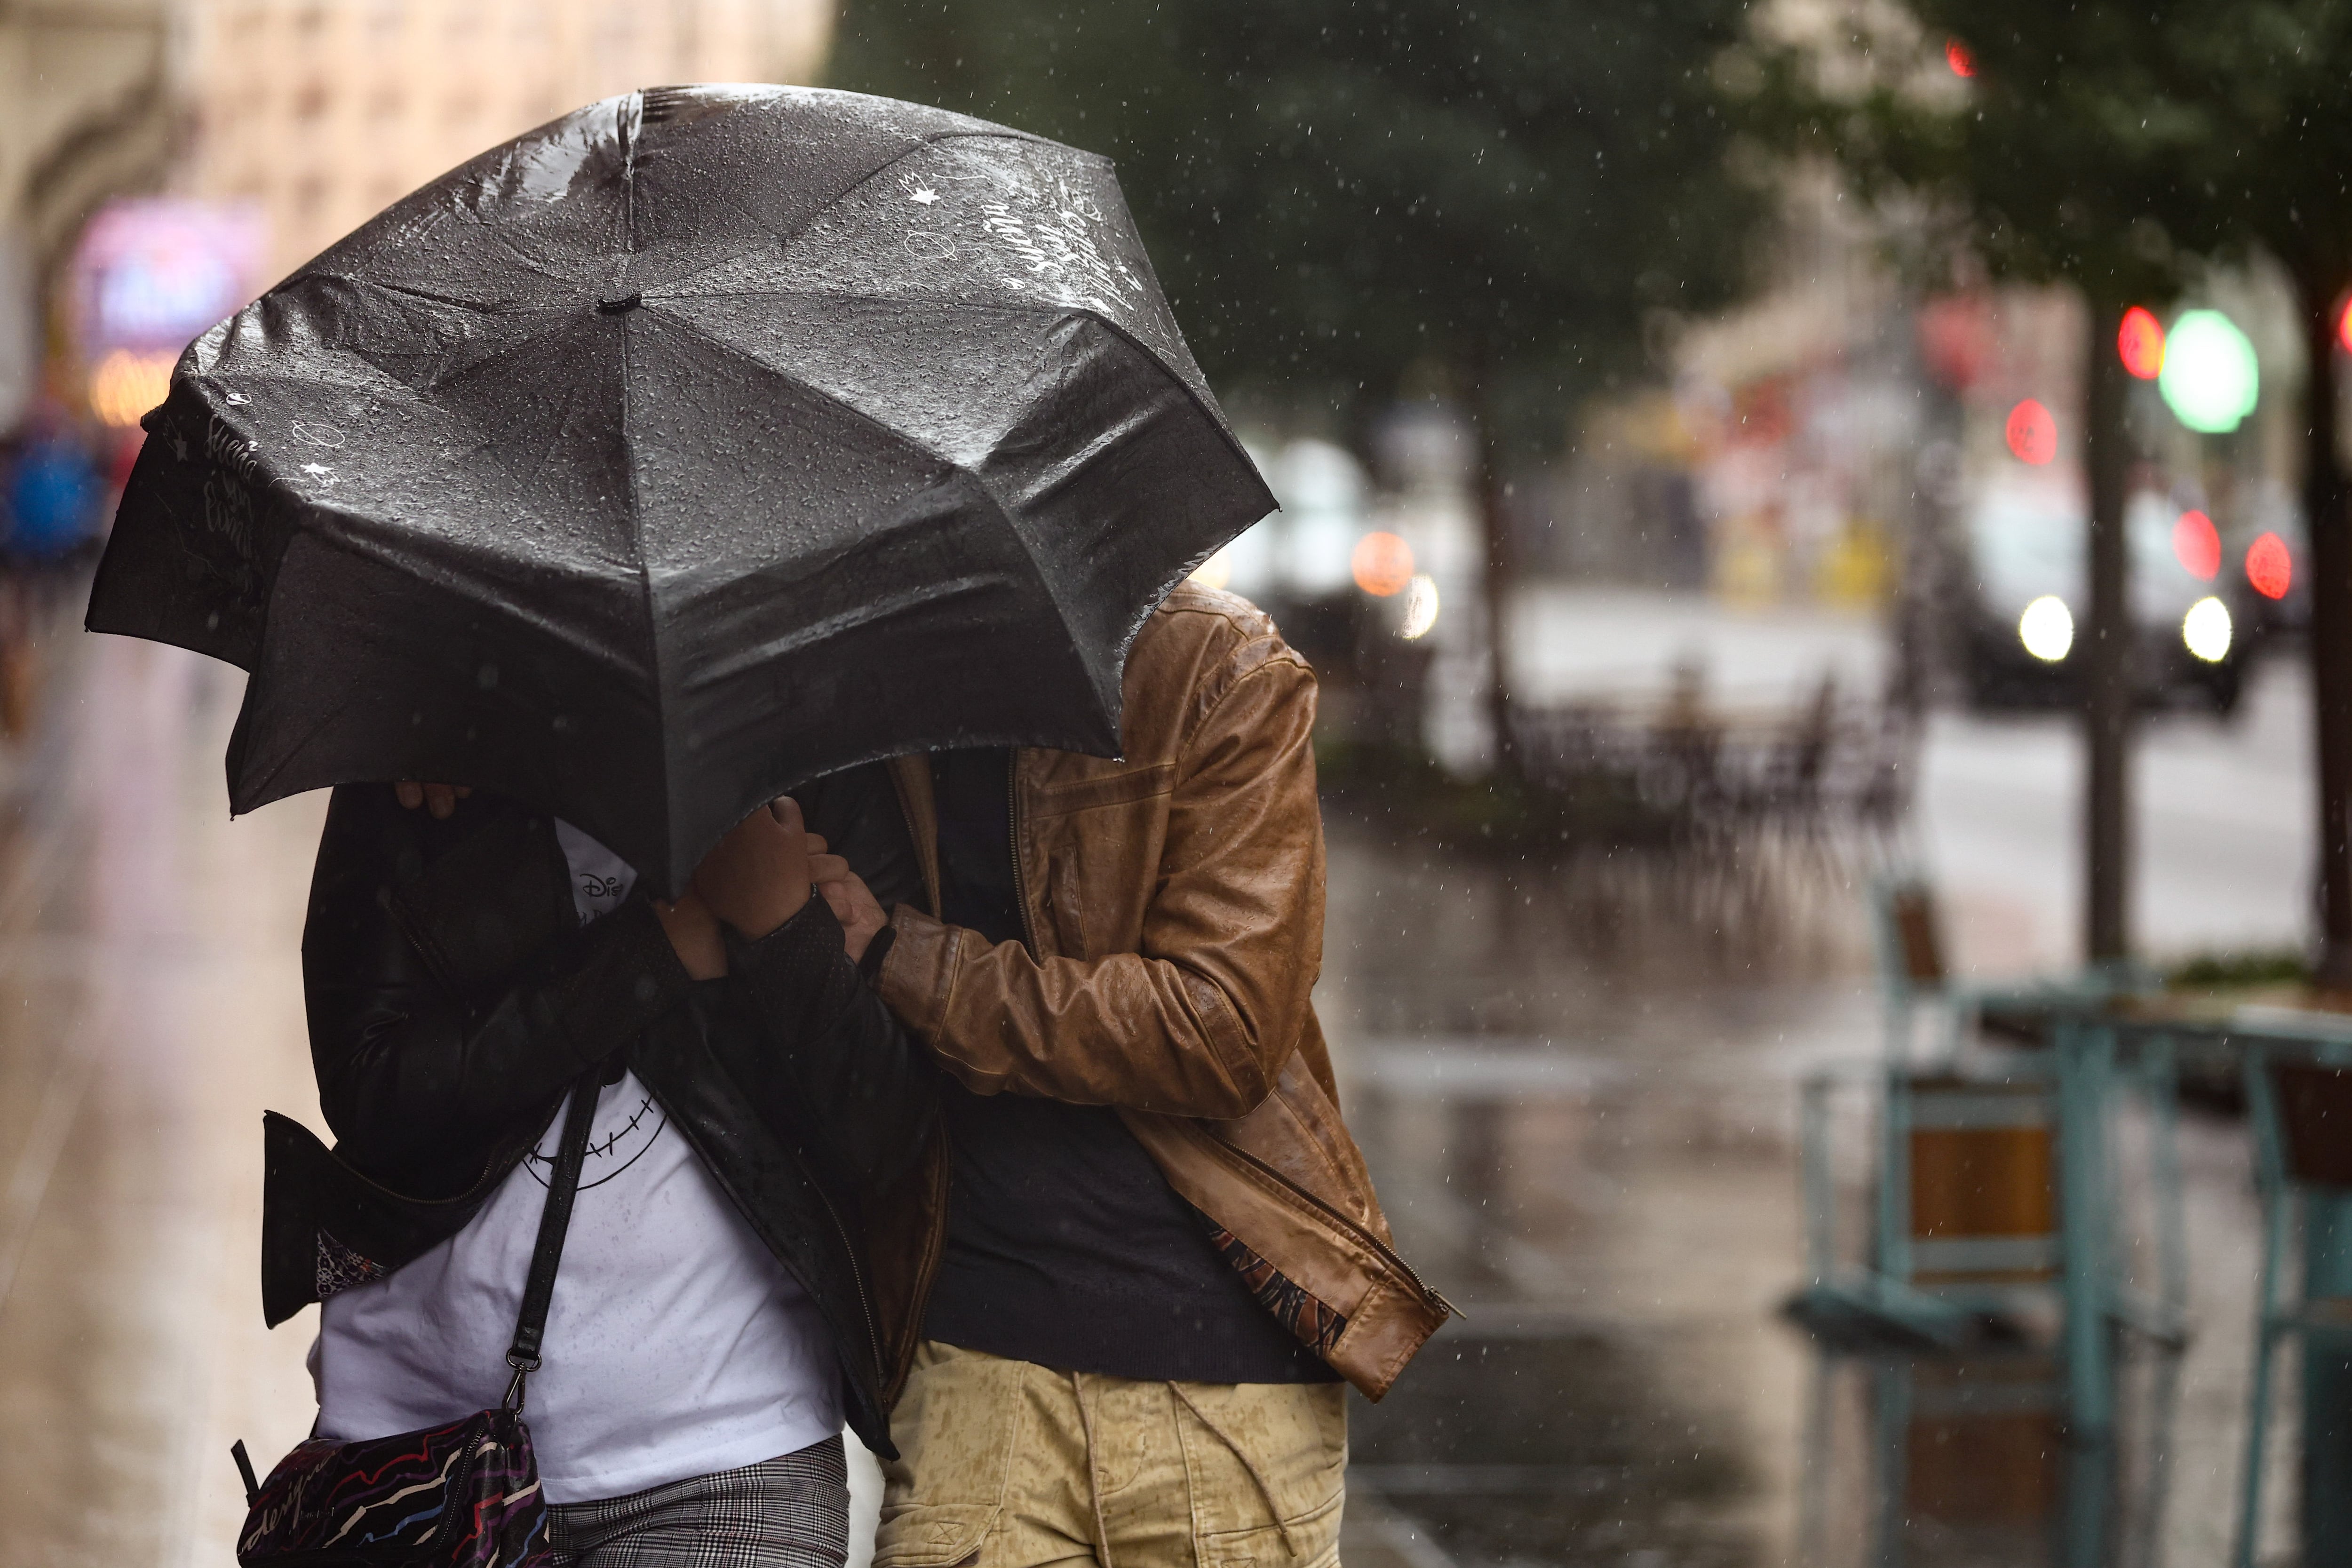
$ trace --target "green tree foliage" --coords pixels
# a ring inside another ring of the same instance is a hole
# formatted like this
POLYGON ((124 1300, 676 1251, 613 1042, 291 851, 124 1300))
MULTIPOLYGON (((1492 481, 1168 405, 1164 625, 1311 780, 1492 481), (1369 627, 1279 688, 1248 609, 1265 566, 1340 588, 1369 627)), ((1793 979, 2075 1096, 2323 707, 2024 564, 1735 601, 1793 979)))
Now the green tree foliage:
MULTIPOLYGON (((2032 281, 2071 281, 2100 302, 2160 300, 2174 292, 2200 258, 2253 237, 2227 210, 2213 184, 2215 142, 2230 138, 2194 97, 2221 85, 2182 79, 2185 7, 2039 6, 2009 0, 1916 0, 1901 9, 1864 0, 1763 51, 1757 121, 1787 144, 1832 158, 1867 196, 1920 196, 1939 240, 1958 237, 2000 275, 2032 281), (1954 70, 1952 49, 1972 76, 1954 70)), ((2195 7, 2219 14, 2237 8, 2230 1, 2195 7)))
POLYGON ((1811 75, 1810 130, 1856 174, 1962 195, 1979 217, 1984 253, 2007 268, 2029 276, 2064 276, 2105 297, 2142 294, 2177 279, 2181 258, 2263 249, 2330 295, 2352 278, 2352 6, 2336 0, 2177 0, 2135 6, 2032 5, 2019 0, 1914 0, 1906 13, 1876 12, 1881 24, 1845 29, 1843 68, 1811 75), (1966 49, 1977 74, 1953 91, 1921 92, 1920 80, 1952 79, 1942 48, 1955 39, 1966 49), (1831 84, 1860 74, 1869 86, 1859 94, 1831 84))
POLYGON ((1288 394, 1386 401, 1413 367, 1438 364, 1523 415, 1522 429, 1558 429, 1565 403, 1642 365, 1645 314, 1717 306, 1741 280, 1744 244, 1760 200, 1724 172, 1731 129, 1707 79, 1710 60, 1739 36, 1744 0, 1496 0, 1464 5, 1446 0, 847 0, 830 78, 836 86, 940 103, 1112 155, 1178 314, 1213 379, 1288 394))
MULTIPOLYGON (((2305 378, 2305 503, 2311 536, 2315 686, 2320 711, 2326 976, 2352 984, 2352 545, 2336 425, 2336 320, 2352 275, 2352 6, 2342 0, 2160 0, 2133 6, 1998 0, 1853 0, 1811 33, 1757 57, 1755 123, 1836 159, 1867 193, 1908 192, 1964 227, 1973 250, 2007 276, 2073 281, 2094 303, 2091 438, 2101 441, 2100 380, 2114 374, 2105 331, 2123 305, 2168 297, 2207 259, 2267 252, 2294 281, 2311 374, 2305 378), (1955 43, 1973 75, 1958 78, 1945 51, 1955 43)), ((2104 510, 2094 450, 2094 546, 2104 510)))

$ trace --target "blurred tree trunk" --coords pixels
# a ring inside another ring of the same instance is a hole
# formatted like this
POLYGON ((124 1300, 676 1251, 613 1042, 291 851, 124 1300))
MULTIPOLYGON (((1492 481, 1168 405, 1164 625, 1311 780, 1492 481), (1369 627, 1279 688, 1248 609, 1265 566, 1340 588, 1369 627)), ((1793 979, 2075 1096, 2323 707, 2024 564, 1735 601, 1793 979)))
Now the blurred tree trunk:
POLYGON ((1475 490, 1485 550, 1483 603, 1490 647, 1490 678, 1487 691, 1488 717, 1494 738, 1494 763, 1497 779, 1517 779, 1523 767, 1511 727, 1510 603, 1517 565, 1506 504, 1505 485, 1490 379, 1495 374, 1493 356, 1482 355, 1470 367, 1469 401, 1475 429, 1475 490))
POLYGON ((2309 637, 2319 779, 2318 893, 2322 922, 2316 976, 2326 986, 2352 987, 2352 543, 2345 507, 2346 478, 2337 439, 2336 282, 2329 269, 2308 263, 2295 269, 2308 363, 2305 390, 2305 439, 2303 497, 2309 540, 2309 637))
POLYGON ((2132 677, 2135 634, 2129 602, 2129 558, 2125 517, 2129 457, 2124 416, 2127 382, 2116 348, 2123 307, 2095 298, 2090 300, 2088 353, 2084 374, 2084 457, 2089 495, 2084 710, 2087 762, 2084 803, 2085 896, 2085 957, 2092 964, 2126 959, 2130 953, 2129 919, 2131 826, 2130 754, 2134 716, 2132 677))

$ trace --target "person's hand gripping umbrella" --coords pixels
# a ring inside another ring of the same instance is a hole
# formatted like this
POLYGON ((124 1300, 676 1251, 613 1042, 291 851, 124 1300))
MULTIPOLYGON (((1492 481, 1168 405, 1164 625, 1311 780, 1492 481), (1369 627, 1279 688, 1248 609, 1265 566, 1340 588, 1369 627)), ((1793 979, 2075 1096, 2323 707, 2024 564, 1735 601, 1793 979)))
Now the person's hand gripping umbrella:
POLYGON ((394 205, 190 347, 155 413, 94 587, 88 626, 192 647, 251 672, 227 763, 235 810, 339 782, 435 778, 504 792, 575 822, 674 895, 730 825, 799 783, 862 760, 934 745, 1016 743, 1116 753, 1126 647, 1167 589, 1274 503, 1213 399, 1168 310, 1106 160, 996 125, 895 101, 806 89, 704 87, 645 90, 594 104, 485 154, 394 205))

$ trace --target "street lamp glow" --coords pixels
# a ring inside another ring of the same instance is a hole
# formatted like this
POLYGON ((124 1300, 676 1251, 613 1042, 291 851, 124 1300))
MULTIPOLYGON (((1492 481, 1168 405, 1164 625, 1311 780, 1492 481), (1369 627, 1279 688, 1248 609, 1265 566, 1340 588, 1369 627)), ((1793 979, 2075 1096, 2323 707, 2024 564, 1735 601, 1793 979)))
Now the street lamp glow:
POLYGON ((2071 647, 2074 632, 2072 616, 2063 601, 2055 595, 2042 595, 2028 605, 2021 616, 2018 628, 2021 641, 2030 655, 2044 662, 2056 663, 2065 658, 2071 647))
POLYGON ((2259 395, 2259 366, 2252 342, 2226 315, 2213 310, 2193 310, 2181 315, 2168 336, 2158 385, 2164 400, 2185 426, 2203 434, 2224 434, 2235 429, 2256 405, 2259 395))
POLYGON ((2182 640, 2192 656, 2207 663, 2217 663, 2227 657, 2231 643, 2232 626, 2229 610, 2220 598, 2209 596, 2196 602, 2187 612, 2182 624, 2182 640))
POLYGON ((1400 632, 1405 640, 1418 640, 1433 627, 1439 615, 1440 602, 1436 583, 1429 574, 1416 574, 1411 580, 1407 594, 1404 620, 1400 632))

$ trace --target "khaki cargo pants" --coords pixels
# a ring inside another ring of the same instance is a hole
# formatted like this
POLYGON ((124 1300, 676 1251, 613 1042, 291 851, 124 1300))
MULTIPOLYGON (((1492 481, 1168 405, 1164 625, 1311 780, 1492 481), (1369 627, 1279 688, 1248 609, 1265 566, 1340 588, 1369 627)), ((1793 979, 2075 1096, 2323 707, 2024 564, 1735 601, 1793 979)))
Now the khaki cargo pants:
POLYGON ((875 1568, 1021 1568, 1092 1563, 1102 1568, 1336 1568, 1346 1458, 1344 1384, 1227 1384, 1147 1382, 1052 1370, 932 1342, 921 1345, 892 1427, 902 1458, 884 1464, 886 1489, 874 1555, 875 1568))

